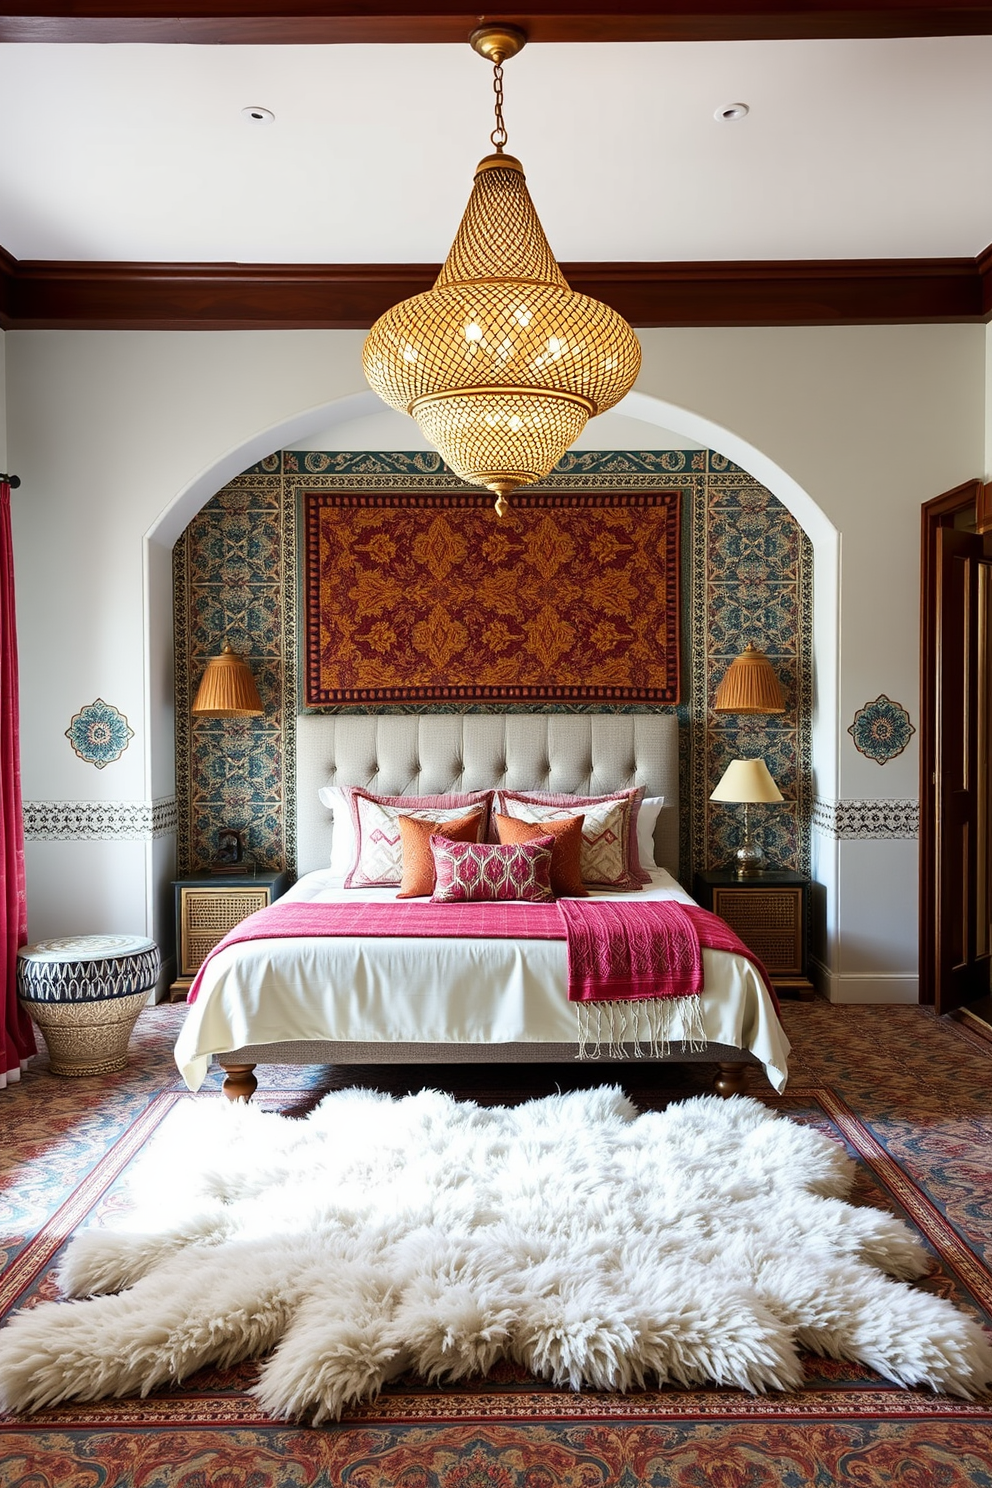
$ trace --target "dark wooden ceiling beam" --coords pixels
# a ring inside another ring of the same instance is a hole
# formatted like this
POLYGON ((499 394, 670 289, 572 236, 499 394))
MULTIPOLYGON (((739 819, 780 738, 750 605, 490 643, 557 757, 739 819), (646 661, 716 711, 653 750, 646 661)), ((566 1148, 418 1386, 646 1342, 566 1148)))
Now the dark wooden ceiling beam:
MULTIPOLYGON (((149 329, 367 329, 388 306, 431 287, 438 265, 312 265, 175 264, 19 261, 0 255, 0 321, 6 328, 149 329)), ((575 263, 562 266, 573 288, 608 302, 637 327, 801 325, 984 320, 992 310, 992 247, 979 258, 685 263, 575 263)))
MULTIPOLYGON (((407 0, 280 0, 82 0, 49 0, 33 4, 20 2, 16 14, 0 15, 0 42, 46 42, 198 44, 462 43, 481 18, 465 8, 464 0, 433 0, 426 12, 407 0)), ((621 0, 605 14, 593 10, 591 0, 540 0, 538 8, 526 13, 500 10, 493 16, 523 26, 532 42, 690 41, 938 36, 992 33, 992 5, 986 0, 835 0, 768 0, 756 5, 737 0, 621 0)))

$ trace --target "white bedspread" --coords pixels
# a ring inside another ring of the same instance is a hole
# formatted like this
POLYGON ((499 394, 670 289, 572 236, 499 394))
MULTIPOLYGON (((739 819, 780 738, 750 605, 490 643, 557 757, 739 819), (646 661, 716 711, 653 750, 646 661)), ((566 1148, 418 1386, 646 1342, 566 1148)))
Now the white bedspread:
MULTIPOLYGON (((308 1040, 399 1043, 576 1043, 576 1009, 567 999, 567 962, 565 941, 451 938, 325 937, 253 941, 226 948, 211 960, 176 1044, 175 1058, 188 1088, 199 1089, 213 1056, 251 1045, 308 1040)), ((699 1004, 707 1042, 750 1050, 762 1064, 777 1092, 785 1088, 790 1046, 761 978, 748 959, 703 949, 704 989, 699 1004)), ((319 902, 395 899, 396 889, 343 890, 341 880, 322 870, 304 876, 284 897, 319 902)), ((693 900, 665 870, 656 870, 643 892, 611 897, 693 900)), ((670 1030, 673 1042, 684 1034, 676 1011, 670 1030)))

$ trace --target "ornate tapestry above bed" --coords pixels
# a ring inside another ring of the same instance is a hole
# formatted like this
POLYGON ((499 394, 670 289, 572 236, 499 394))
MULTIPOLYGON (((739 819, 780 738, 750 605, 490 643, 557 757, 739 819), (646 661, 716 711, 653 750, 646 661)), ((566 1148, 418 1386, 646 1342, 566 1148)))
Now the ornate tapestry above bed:
MULTIPOLYGON (((175 548, 176 728, 178 817, 177 868, 182 875, 209 864, 222 826, 245 831, 247 851, 259 869, 296 865, 296 720, 304 689, 301 500, 308 493, 457 496, 466 493, 436 455, 425 452, 371 453, 309 450, 278 452, 231 481, 194 519, 175 548), (226 640, 249 660, 266 711, 258 718, 219 720, 191 717, 190 706, 204 665, 226 640)), ((803 872, 809 869, 810 723, 812 708, 812 556, 809 542, 791 515, 758 482, 714 451, 571 452, 539 489, 565 495, 650 494, 677 488, 681 499, 682 677, 680 778, 683 804, 681 870, 689 883, 695 870, 725 863, 736 849, 740 824, 737 810, 708 800, 731 758, 762 756, 787 799, 780 805, 757 809, 764 848, 774 862, 803 872), (770 717, 714 714, 711 705, 717 682, 748 640, 767 652, 787 696, 787 714, 770 717)), ((571 701, 477 702, 455 700, 340 704, 336 712, 355 713, 542 712, 552 714, 656 713, 670 704, 571 701)))
POLYGON ((319 492, 303 493, 305 646, 304 701, 307 708, 362 703, 481 701, 499 703, 548 701, 672 704, 679 702, 679 567, 680 491, 516 495, 507 516, 496 518, 489 495, 319 492))

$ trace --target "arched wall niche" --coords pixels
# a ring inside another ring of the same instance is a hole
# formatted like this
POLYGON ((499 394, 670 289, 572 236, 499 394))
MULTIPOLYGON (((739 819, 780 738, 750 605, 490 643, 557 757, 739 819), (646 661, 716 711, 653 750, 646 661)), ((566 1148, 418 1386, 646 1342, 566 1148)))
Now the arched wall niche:
MULTIPOLYGON (((221 456, 178 493, 145 536, 145 698, 147 751, 146 772, 150 794, 160 796, 175 791, 174 722, 172 707, 172 619, 171 564, 173 546, 198 511, 231 479, 257 460, 324 430, 343 427, 381 412, 379 400, 367 390, 317 406, 269 427, 221 456)), ((741 437, 699 413, 646 394, 631 393, 619 411, 631 418, 667 431, 676 430, 690 440, 720 453, 758 480, 792 514, 813 545, 815 577, 813 611, 814 706, 812 725, 812 759, 816 794, 832 795, 837 777, 837 716, 839 533, 806 491, 781 467, 741 437)))

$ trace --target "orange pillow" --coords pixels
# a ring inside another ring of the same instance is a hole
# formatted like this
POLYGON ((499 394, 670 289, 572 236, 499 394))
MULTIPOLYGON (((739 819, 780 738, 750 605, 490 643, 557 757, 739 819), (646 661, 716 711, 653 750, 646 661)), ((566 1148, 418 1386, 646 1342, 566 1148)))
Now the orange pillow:
POLYGON ((465 842, 477 842, 485 813, 480 807, 463 817, 442 822, 403 815, 398 816, 402 855, 402 878, 397 898, 431 896, 435 887, 435 873, 430 844, 431 834, 440 835, 451 840, 465 842))
POLYGON ((588 897, 588 892, 583 883, 580 868, 583 816, 552 819, 534 823, 494 813, 499 843, 514 844, 527 842, 539 837, 554 837, 551 862, 551 887, 555 896, 588 897))

